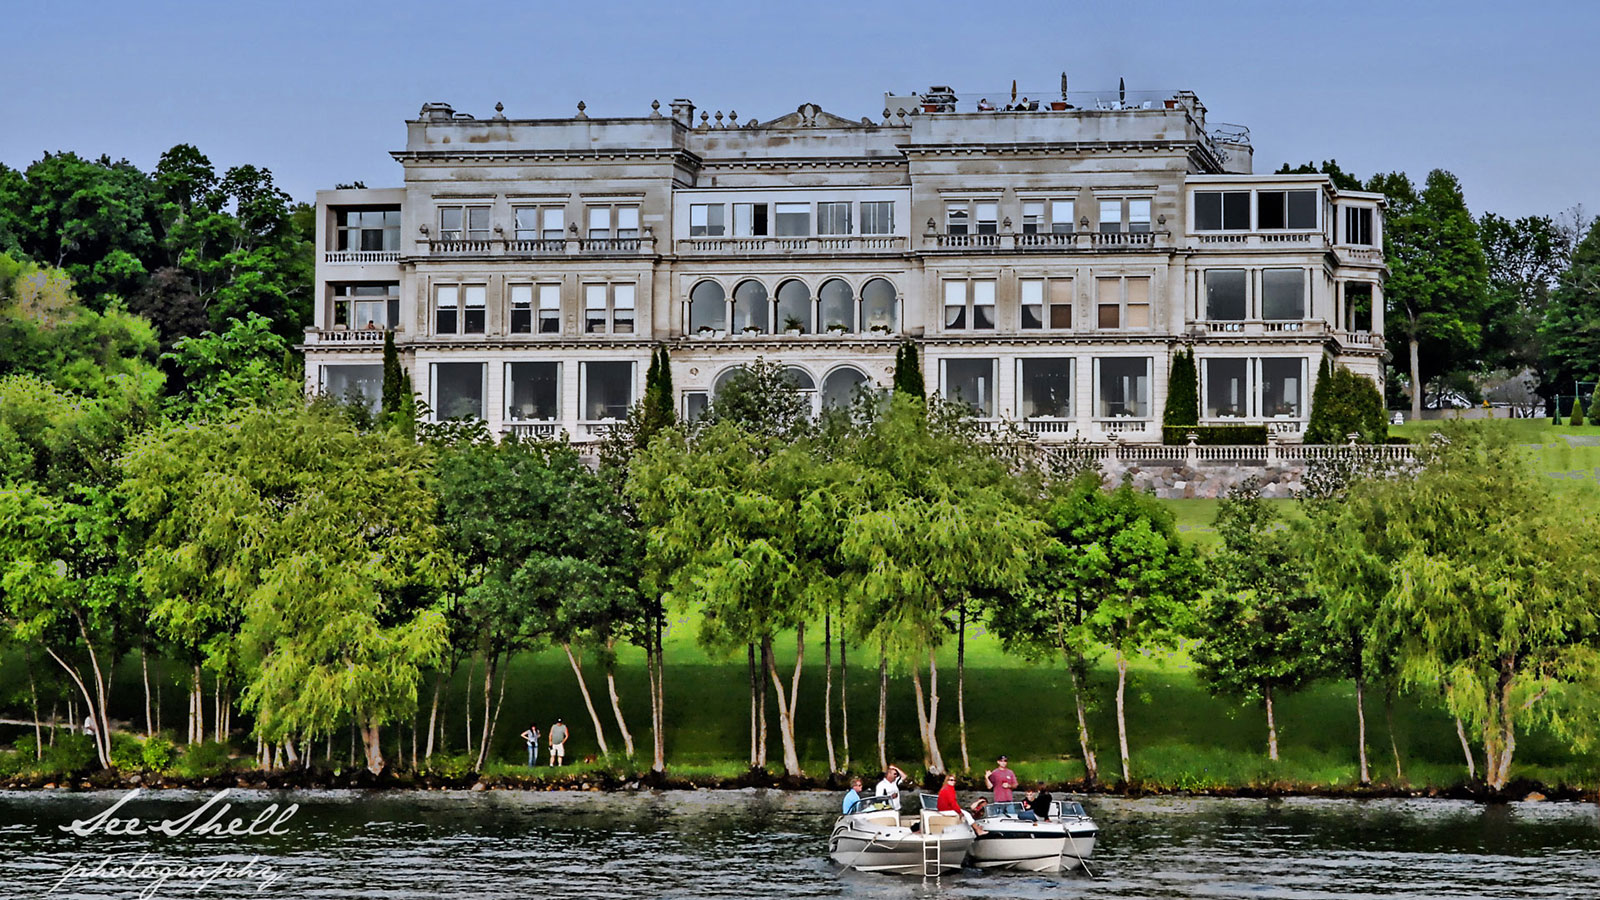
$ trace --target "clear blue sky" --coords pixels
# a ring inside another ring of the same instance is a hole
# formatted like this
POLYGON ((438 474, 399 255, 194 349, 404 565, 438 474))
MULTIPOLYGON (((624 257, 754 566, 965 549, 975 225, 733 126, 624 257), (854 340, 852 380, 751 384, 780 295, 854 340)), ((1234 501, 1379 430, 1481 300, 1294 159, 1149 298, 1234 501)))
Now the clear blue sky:
POLYGON ((1074 90, 1112 87, 1124 76, 1130 89, 1192 89, 1218 120, 1251 127, 1259 172, 1285 162, 1333 158, 1363 177, 1377 170, 1403 169, 1419 179, 1434 166, 1459 174, 1474 212, 1556 213, 1579 202, 1600 213, 1600 2, 1367 2, 946 2, 628 2, 324 2, 245 3, 83 0, 11 4, 0 66, 0 161, 18 168, 54 149, 125 157, 147 170, 172 143, 193 142, 220 167, 246 162, 267 166, 298 200, 342 180, 396 185, 401 173, 387 152, 404 144, 403 120, 434 99, 485 117, 500 100, 511 117, 567 115, 582 98, 592 115, 644 115, 652 99, 690 98, 701 108, 769 119, 810 101, 849 118, 880 115, 882 93, 950 83, 963 98, 1008 93, 1013 78, 1024 94, 1049 95, 1065 68, 1074 90))

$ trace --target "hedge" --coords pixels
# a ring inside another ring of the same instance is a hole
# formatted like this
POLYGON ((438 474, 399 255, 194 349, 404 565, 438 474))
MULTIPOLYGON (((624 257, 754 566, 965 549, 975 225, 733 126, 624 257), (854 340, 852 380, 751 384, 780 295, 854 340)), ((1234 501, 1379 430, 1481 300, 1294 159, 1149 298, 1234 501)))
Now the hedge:
POLYGON ((1197 435, 1197 444, 1205 446, 1226 445, 1263 445, 1267 444, 1268 430, 1266 425, 1220 425, 1192 426, 1163 426, 1163 443, 1172 446, 1184 446, 1188 444, 1188 434, 1192 432, 1197 435))

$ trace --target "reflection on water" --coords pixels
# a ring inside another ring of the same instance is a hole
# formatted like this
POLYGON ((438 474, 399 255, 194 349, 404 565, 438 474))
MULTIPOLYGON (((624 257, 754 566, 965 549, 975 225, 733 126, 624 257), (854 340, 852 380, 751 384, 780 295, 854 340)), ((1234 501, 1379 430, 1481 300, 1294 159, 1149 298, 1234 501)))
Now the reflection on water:
MULTIPOLYGON (((280 835, 246 838, 73 836, 56 826, 105 810, 122 794, 0 793, 0 881, 9 897, 44 896, 75 863, 90 868, 109 856, 114 864, 213 865, 258 860, 275 868, 280 878, 258 896, 424 898, 624 898, 869 897, 1295 898, 1564 898, 1592 896, 1600 876, 1600 816, 1594 806, 1546 803, 1488 807, 1449 801, 1091 799, 1088 804, 1103 828, 1090 876, 967 872, 925 884, 916 877, 846 873, 825 859, 825 842, 837 805, 834 796, 745 790, 604 795, 588 793, 346 793, 237 791, 227 797, 248 822, 272 802, 301 804, 280 835)), ((188 814, 210 794, 163 792, 141 797, 119 811, 151 821, 188 814)), ((76 877, 50 896, 131 897, 149 883, 76 877)), ((223 879, 199 894, 218 897, 255 895, 255 881, 223 879)), ((195 896, 173 881, 155 896, 195 896)))

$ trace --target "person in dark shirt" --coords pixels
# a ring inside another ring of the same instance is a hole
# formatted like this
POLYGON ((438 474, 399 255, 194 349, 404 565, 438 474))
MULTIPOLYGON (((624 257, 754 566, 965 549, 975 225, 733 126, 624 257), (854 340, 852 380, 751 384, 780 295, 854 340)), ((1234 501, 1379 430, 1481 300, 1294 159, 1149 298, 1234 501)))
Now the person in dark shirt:
POLYGON ((1030 801, 1029 806, 1041 821, 1049 821, 1053 797, 1042 784, 1037 793, 1030 801))

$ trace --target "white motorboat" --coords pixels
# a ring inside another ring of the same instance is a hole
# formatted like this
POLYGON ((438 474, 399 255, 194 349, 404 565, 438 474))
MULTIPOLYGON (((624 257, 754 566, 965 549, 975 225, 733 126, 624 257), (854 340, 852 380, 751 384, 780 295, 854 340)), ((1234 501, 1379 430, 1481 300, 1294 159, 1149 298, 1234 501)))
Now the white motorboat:
POLYGON ((1056 872, 1091 858, 1099 828, 1080 803, 1073 801, 1052 801, 1049 820, 1028 820, 1022 814, 1025 806, 1022 802, 989 803, 978 822, 981 832, 972 846, 971 863, 980 868, 1006 868, 1029 871, 1056 872))
POLYGON ((962 866, 977 834, 962 815, 940 811, 930 805, 914 815, 902 815, 887 797, 865 797, 850 812, 838 818, 829 839, 829 855, 836 863, 861 871, 912 874, 934 877, 962 866))

